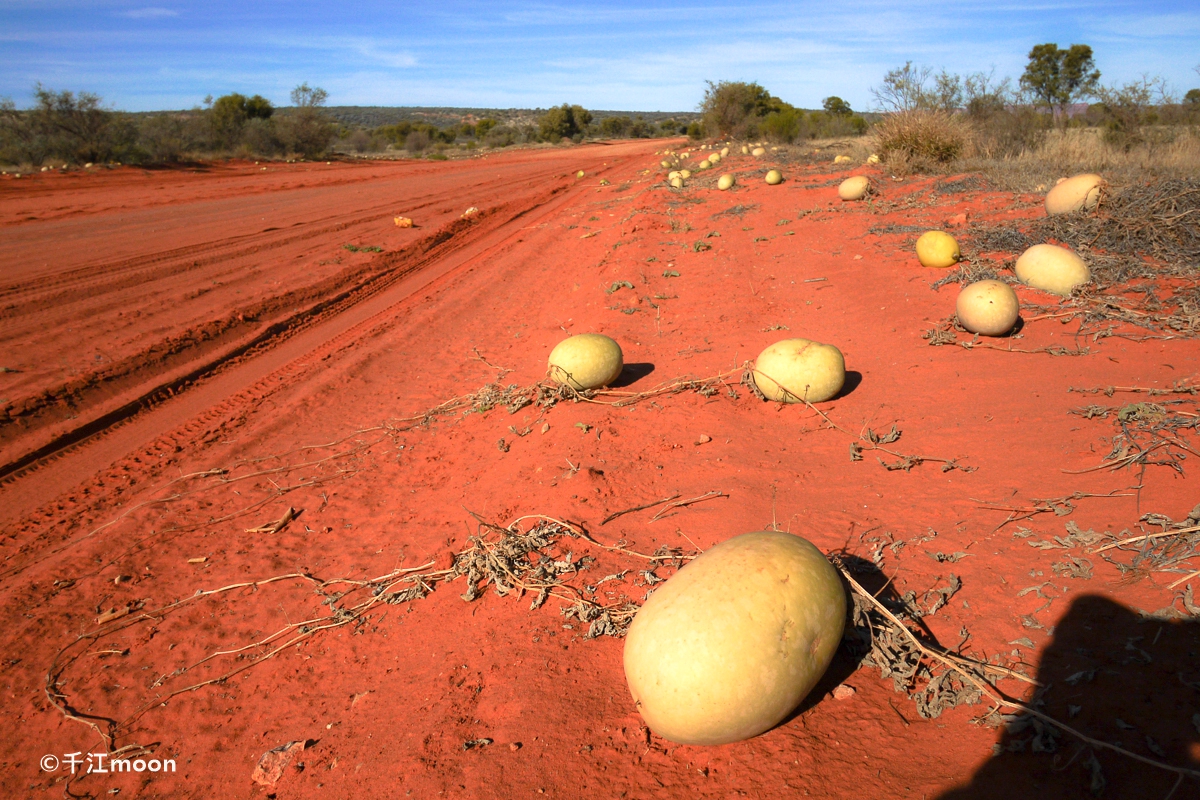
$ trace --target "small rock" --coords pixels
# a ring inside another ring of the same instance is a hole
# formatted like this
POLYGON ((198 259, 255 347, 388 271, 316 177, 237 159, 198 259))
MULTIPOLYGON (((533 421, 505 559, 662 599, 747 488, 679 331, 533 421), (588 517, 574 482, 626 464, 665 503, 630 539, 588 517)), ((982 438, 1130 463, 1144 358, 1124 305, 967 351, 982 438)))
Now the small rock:
POLYGON ((394 218, 394 222, 397 227, 404 228, 410 228, 414 227, 413 219, 405 217, 398 216, 394 218))
POLYGON ((857 692, 854 688, 845 684, 840 684, 833 690, 832 694, 835 700, 843 700, 851 697, 857 692))
POLYGON ((697 443, 695 443, 697 446, 711 442, 712 438, 705 434, 699 436, 697 443))
POLYGON ((306 741, 293 741, 269 751, 262 756, 251 777, 253 781, 263 786, 272 787, 278 782, 287 766, 291 763, 296 754, 302 752, 306 746, 306 741))
POLYGON ((521 742, 513 742, 509 744, 509 749, 514 752, 520 750, 523 746, 521 742))

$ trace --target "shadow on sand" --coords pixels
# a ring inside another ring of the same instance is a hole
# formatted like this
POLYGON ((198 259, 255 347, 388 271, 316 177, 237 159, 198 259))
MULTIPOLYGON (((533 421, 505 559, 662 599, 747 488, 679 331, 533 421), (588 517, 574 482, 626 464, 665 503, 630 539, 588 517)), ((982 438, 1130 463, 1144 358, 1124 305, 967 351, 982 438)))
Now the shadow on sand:
MULTIPOLYGON (((1200 771, 1200 621, 1153 620, 1099 595, 1077 597, 1057 625, 1038 665, 1036 678, 1042 685, 1039 710, 1090 737, 1176 767, 1200 771)), ((1031 798, 1144 798, 1148 800, 1200 798, 1200 781, 1156 768, 1107 749, 1095 749, 1072 737, 1018 716, 1010 716, 995 746, 996 754, 976 772, 968 784, 942 795, 939 800, 1013 800, 1031 798)))

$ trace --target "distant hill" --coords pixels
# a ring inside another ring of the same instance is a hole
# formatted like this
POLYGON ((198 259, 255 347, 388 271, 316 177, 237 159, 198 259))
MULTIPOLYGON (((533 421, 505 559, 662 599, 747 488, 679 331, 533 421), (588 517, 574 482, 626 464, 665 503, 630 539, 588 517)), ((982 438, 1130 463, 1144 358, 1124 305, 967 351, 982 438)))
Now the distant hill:
MULTIPOLYGON (((536 123, 538 118, 548 109, 519 109, 427 107, 329 106, 322 109, 328 116, 345 125, 356 125, 371 128, 403 122, 424 122, 443 127, 468 121, 474 122, 484 118, 496 119, 501 124, 518 126, 536 123)), ((685 124, 699 118, 699 112, 641 112, 592 109, 593 121, 598 122, 608 117, 626 116, 632 119, 641 118, 653 124, 669 118, 685 124)))

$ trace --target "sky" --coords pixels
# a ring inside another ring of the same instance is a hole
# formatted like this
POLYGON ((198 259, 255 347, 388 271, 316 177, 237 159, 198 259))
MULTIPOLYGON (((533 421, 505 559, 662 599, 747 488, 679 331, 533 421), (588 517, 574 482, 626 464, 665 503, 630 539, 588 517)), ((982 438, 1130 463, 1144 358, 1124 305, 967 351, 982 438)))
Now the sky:
POLYGON ((326 89, 329 105, 435 106, 539 109, 566 102, 594 109, 641 111, 695 111, 708 81, 754 81, 793 105, 817 109, 825 96, 838 95, 860 111, 874 106, 870 91, 888 70, 909 62, 962 74, 983 71, 1018 79, 1033 44, 1090 44, 1104 84, 1124 84, 1145 75, 1162 77, 1179 95, 1200 85, 1200 1, 1109 2, 893 0, 852 3, 815 2, 759 3, 743 7, 707 2, 518 3, 501 0, 485 3, 291 0, 287 3, 219 0, 204 2, 58 2, 54 0, 0 0, 0 96, 28 108, 36 82, 55 90, 89 91, 102 97, 106 107, 134 111, 192 108, 226 93, 261 94, 277 105, 288 105, 290 90, 303 82, 326 89))

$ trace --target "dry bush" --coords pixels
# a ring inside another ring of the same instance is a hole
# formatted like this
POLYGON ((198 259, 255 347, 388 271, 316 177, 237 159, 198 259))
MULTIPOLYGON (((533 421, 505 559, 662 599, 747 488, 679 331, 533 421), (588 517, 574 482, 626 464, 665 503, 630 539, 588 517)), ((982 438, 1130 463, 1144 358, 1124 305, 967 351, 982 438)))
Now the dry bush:
POLYGON ((972 129, 965 119, 945 111, 913 110, 894 113, 886 117, 874 127, 873 132, 877 151, 882 159, 892 167, 901 171, 926 170, 952 162, 967 154, 972 142, 972 129))
POLYGON ((1143 183, 1152 178, 1193 178, 1200 175, 1200 132, 1194 129, 1178 128, 1173 137, 1151 136, 1141 144, 1128 149, 1105 142, 1102 130, 1095 128, 1070 128, 1048 131, 1040 146, 1010 157, 990 158, 981 152, 980 156, 964 159, 954 164, 951 171, 982 171, 1000 188, 1017 191, 1044 191, 1059 178, 1086 172, 1102 174, 1110 183, 1119 186, 1143 183))
POLYGON ((422 130, 416 130, 408 134, 405 141, 405 148, 411 153, 421 153, 430 146, 430 139, 429 134, 422 130))
POLYGON ((1019 156, 1025 153, 1035 151, 1044 144, 1051 127, 1051 121, 1047 115, 1029 106, 1003 106, 968 110, 974 134, 974 150, 981 156, 987 158, 1003 158, 1019 156))

